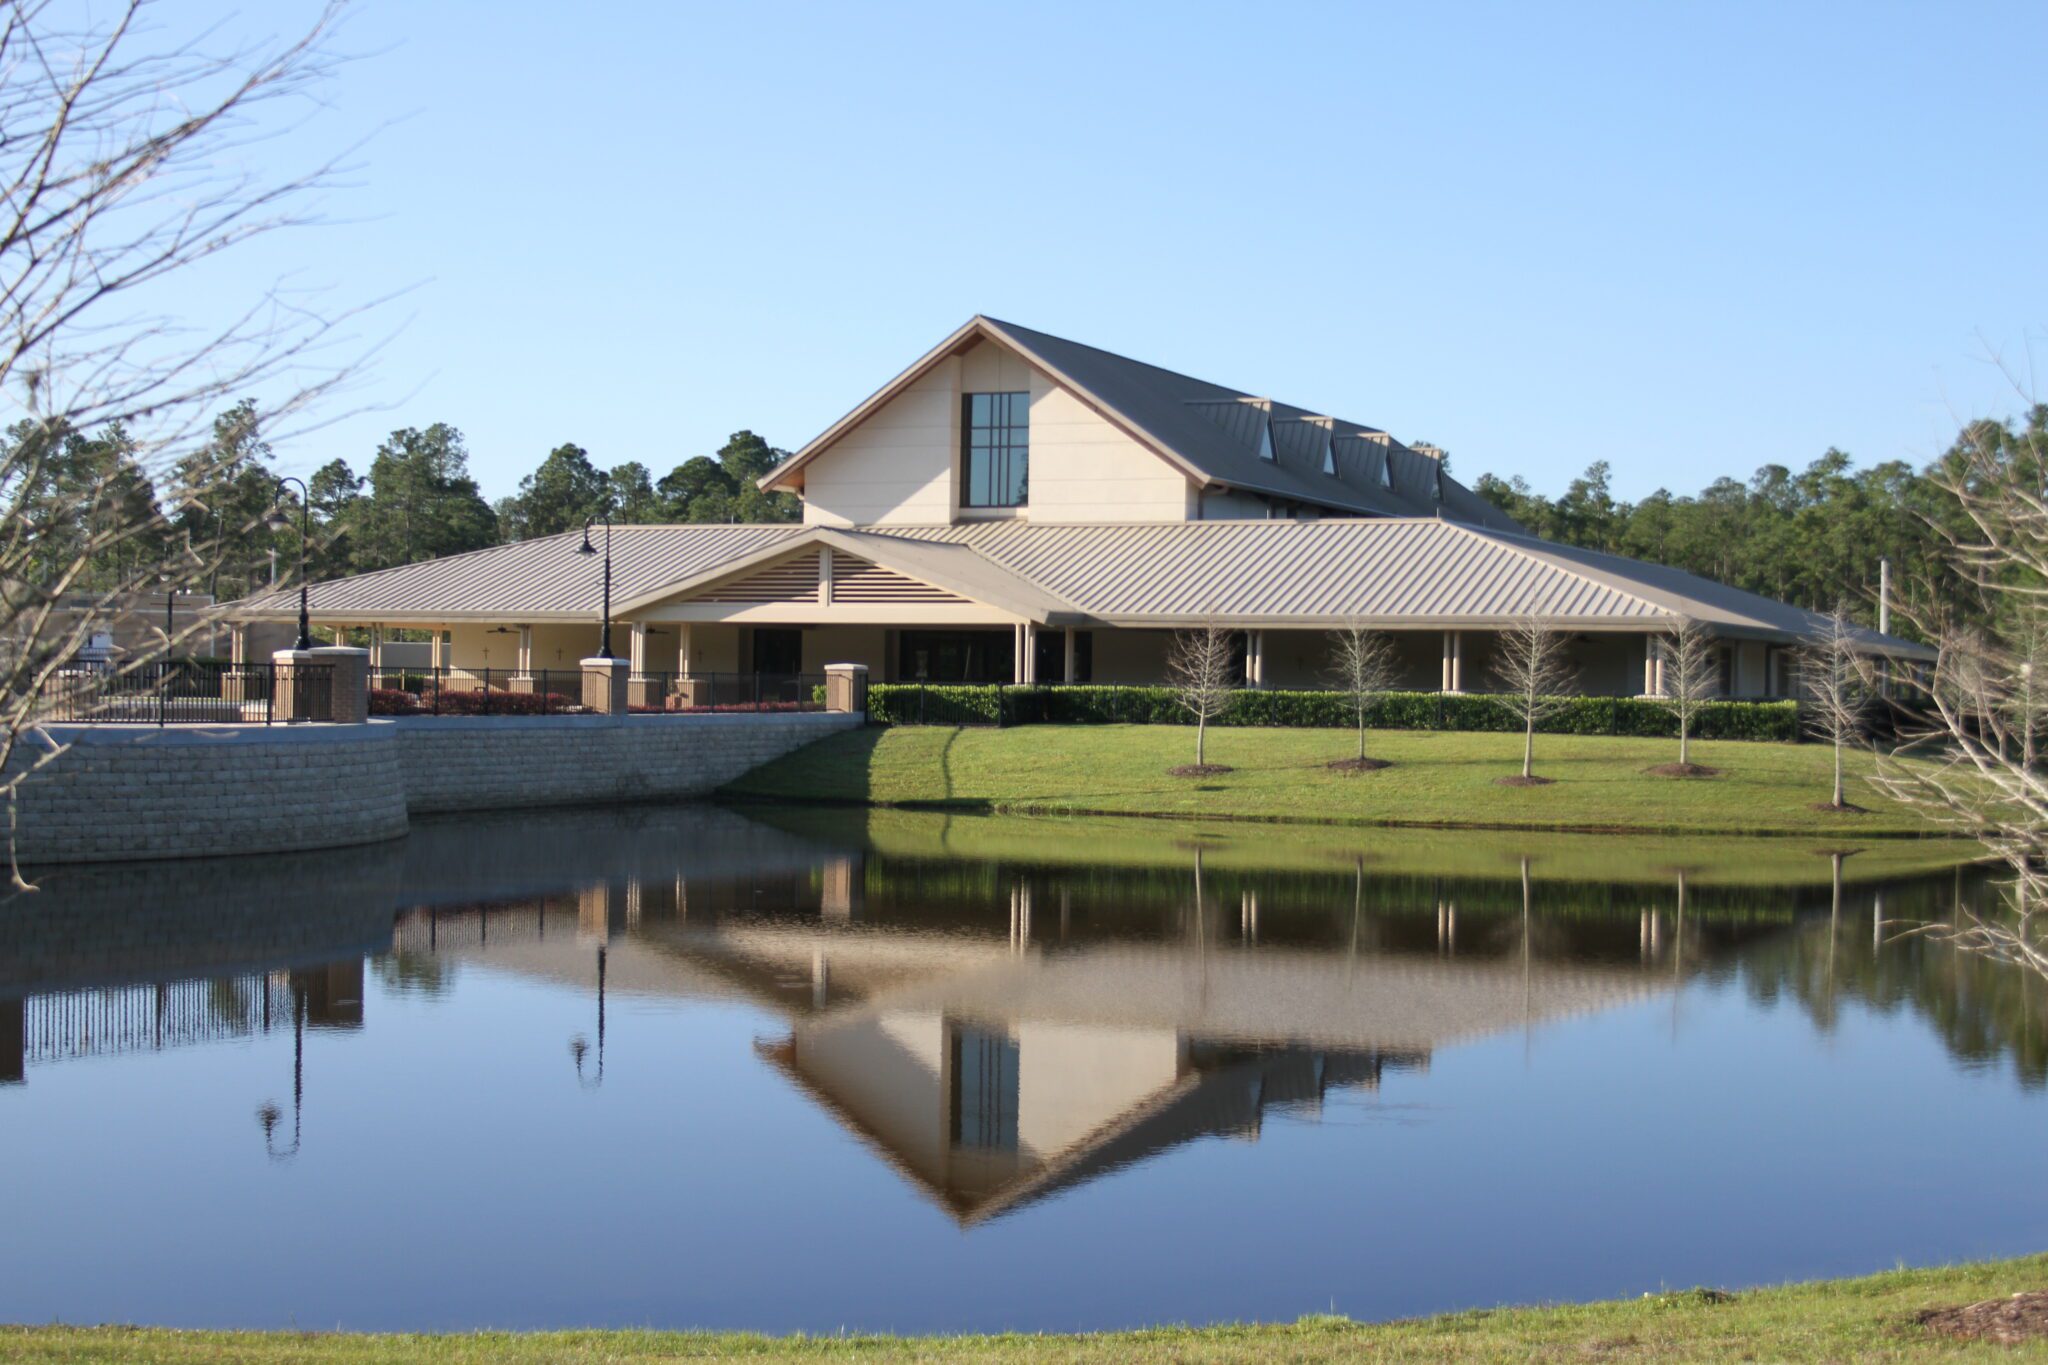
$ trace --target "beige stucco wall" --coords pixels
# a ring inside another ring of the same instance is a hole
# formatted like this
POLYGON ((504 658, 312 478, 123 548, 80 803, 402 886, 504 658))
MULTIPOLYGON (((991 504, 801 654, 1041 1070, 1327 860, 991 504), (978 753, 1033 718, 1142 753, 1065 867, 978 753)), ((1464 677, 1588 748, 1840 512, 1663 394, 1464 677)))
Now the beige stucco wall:
POLYGON ((1182 521, 1189 516, 1190 486, 1187 477, 1072 394, 1035 371, 1030 374, 1030 520, 1054 522, 1182 521))
POLYGON ((1016 1024, 1019 1079, 1018 1122, 1020 1144, 1029 1154, 1047 1160, 1078 1144, 1095 1131, 1175 1084, 1183 1056, 1179 1032, 1169 1029, 1125 1029, 1030 1020, 1016 1024))
POLYGON ((1183 474, 1001 344, 983 341, 959 357, 947 358, 851 431, 805 469, 805 520, 813 524, 941 524, 960 516, 958 483, 960 395, 973 392, 1026 392, 1030 394, 1030 503, 1021 515, 1040 521, 1178 521, 1190 517, 1191 487, 1183 474))
POLYGON ((805 630, 803 636, 802 670, 807 673, 819 673, 827 664, 854 663, 867 665, 872 683, 886 680, 889 660, 888 631, 881 627, 857 626, 849 627, 829 626, 805 630))
POLYGON ((842 438, 805 469, 804 517, 807 523, 834 525, 887 524, 943 524, 951 519, 955 498, 961 359, 948 357, 842 438))

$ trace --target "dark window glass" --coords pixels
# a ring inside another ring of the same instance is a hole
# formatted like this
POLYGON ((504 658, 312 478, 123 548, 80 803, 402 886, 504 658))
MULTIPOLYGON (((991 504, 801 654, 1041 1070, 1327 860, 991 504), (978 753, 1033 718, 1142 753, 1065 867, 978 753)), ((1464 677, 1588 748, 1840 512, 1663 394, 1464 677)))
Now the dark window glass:
POLYGON ((795 675, 801 673, 802 645, 802 632, 798 629, 755 628, 753 634, 753 672, 765 675, 795 675))
MULTIPOLYGON (((1041 684, 1065 682, 1065 640, 1063 631, 1056 629, 1042 629, 1037 634, 1036 657, 1036 679, 1041 684)), ((1075 635, 1074 668, 1073 682, 1082 683, 1089 681, 1092 673, 1092 634, 1086 631, 1077 631, 1075 635)))
POLYGON ((1025 393, 978 393, 963 395, 962 440, 963 444, 962 505, 971 508, 1021 507, 1028 502, 1028 418, 1029 394, 1025 393))
POLYGON ((1014 1038, 960 1025, 951 1035, 950 1138, 953 1147, 974 1150, 1012 1152, 1018 1151, 1019 1049, 1014 1038))
POLYGON ((955 631, 906 630, 899 633, 898 681, 926 681, 934 683, 1010 683, 1014 676, 1014 636, 1010 630, 965 630, 955 631))

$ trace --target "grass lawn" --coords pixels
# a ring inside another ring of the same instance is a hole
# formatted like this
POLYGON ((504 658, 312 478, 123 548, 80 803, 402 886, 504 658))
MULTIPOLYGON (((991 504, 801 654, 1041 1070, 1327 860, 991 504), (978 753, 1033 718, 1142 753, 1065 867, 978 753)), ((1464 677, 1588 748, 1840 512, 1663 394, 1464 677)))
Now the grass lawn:
POLYGON ((726 789, 729 795, 790 801, 826 801, 1042 814, 1109 814, 1512 829, 1875 836, 1932 833, 1916 815, 1885 800, 1860 779, 1869 758, 1851 754, 1849 800, 1869 810, 1859 814, 1817 810, 1829 797, 1830 752, 1824 746, 1695 741, 1692 761, 1722 770, 1718 777, 1682 779, 1649 775, 1643 769, 1675 759, 1674 741, 1580 736, 1538 736, 1535 771, 1555 784, 1523 788, 1498 786, 1494 779, 1519 772, 1519 735, 1419 731, 1374 733, 1369 751, 1393 766, 1364 774, 1330 771, 1324 763, 1351 753, 1352 735, 1340 730, 1233 728, 1210 730, 1207 759, 1234 771, 1200 778, 1173 777, 1168 770, 1193 761, 1193 730, 1182 726, 1034 726, 1004 729, 924 727, 871 728, 828 738, 755 771, 726 789))
POLYGON ((1424 1360, 1446 1362, 1567 1361, 1876 1361, 2048 1359, 2048 1341, 2003 1348, 1939 1336, 1916 1323, 1917 1312, 2048 1287, 2048 1256, 1719 1295, 1693 1291, 1581 1306, 1471 1312, 1401 1323, 1366 1325, 1325 1317, 1282 1326, 1156 1330, 1088 1336, 1015 1336, 940 1338, 776 1338, 718 1334, 622 1332, 400 1336, 180 1332, 110 1328, 0 1328, 0 1356, 10 1361, 78 1365, 87 1362, 221 1362, 225 1365, 331 1365, 496 1362, 630 1362, 744 1358, 881 1362, 937 1360, 1023 1362, 1424 1360))

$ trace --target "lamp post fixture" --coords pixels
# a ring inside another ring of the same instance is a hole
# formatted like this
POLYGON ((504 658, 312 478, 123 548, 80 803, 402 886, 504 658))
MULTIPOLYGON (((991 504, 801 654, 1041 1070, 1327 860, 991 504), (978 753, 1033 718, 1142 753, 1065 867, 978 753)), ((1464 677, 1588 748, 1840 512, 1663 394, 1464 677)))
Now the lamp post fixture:
POLYGON ((597 1010, 595 1070, 594 1076, 585 1076, 584 1062, 591 1049, 587 1038, 579 1032, 570 1039, 569 1048, 574 1063, 578 1084, 587 1091, 602 1087, 604 1076, 604 1055, 606 1027, 605 1007, 606 979, 606 948, 600 944, 596 950, 597 990, 597 1010))
POLYGON ((309 586, 307 571, 309 538, 310 493, 304 481, 292 476, 286 476, 277 480, 277 487, 281 492, 286 484, 297 484, 301 495, 300 548, 298 572, 300 581, 297 641, 294 648, 299 651, 308 651, 315 647, 310 632, 309 607, 309 586))
POLYGON ((595 521, 602 520, 606 531, 605 546, 603 553, 603 584, 601 637, 599 655, 607 659, 612 658, 611 631, 611 620, 609 610, 612 566, 611 549, 611 523, 608 514, 598 518, 586 520, 583 530, 583 540, 577 552, 584 555, 594 555, 598 553, 590 538, 590 530, 595 521))

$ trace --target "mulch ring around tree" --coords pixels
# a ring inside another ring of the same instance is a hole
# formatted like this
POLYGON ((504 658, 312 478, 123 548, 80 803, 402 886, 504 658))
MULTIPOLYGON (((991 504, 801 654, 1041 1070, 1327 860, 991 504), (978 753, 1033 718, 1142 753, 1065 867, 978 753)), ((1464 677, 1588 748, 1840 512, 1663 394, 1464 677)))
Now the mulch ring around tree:
POLYGON ((1534 775, 1525 776, 1519 774, 1493 779, 1496 785, 1515 787, 1529 787, 1554 784, 1555 779, 1534 775))
POLYGON ((1914 1320, 1930 1332, 1958 1339, 1984 1341, 2002 1345, 2015 1345, 2031 1340, 2048 1339, 2048 1291, 2031 1291, 1965 1305, 1926 1310, 1916 1315, 1914 1320))
POLYGON ((1390 761, 1367 757, 1361 758, 1355 757, 1330 762, 1325 765, 1329 770, 1352 773, 1376 771, 1392 766, 1390 761))
POLYGON ((1830 802, 1813 803, 1812 809, 1822 812, 1845 814, 1863 814, 1868 813, 1867 809, 1849 802, 1838 804, 1830 802))
POLYGON ((1229 773, 1235 771, 1231 766, 1225 765, 1203 763, 1177 766, 1169 770, 1169 774, 1178 777, 1197 778, 1215 776, 1229 773))
POLYGON ((1709 766, 1688 762, 1674 762, 1651 766, 1643 770, 1646 774, 1660 776, 1679 778, 1706 778, 1720 775, 1721 770, 1709 766))

